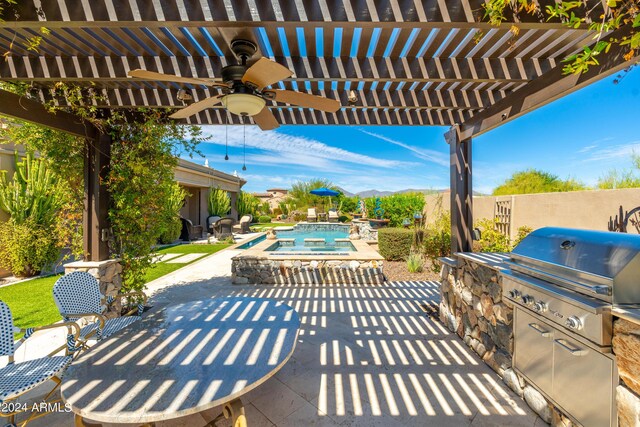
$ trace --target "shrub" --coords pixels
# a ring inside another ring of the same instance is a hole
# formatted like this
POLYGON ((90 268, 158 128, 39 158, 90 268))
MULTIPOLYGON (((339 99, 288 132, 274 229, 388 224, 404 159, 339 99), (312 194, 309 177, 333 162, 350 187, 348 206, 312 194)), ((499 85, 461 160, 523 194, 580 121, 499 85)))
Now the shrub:
POLYGON ((0 224, 0 266, 9 270, 17 277, 30 277, 38 274, 44 269, 54 264, 58 258, 60 251, 59 242, 52 228, 38 224, 33 220, 29 219, 19 225, 11 219, 0 224))
POLYGON ((43 160, 33 158, 33 155, 29 153, 24 160, 20 161, 17 152, 14 157, 16 170, 12 181, 7 181, 6 173, 0 173, 0 209, 8 213, 16 224, 23 224, 30 220, 34 224, 41 226, 47 226, 53 224, 59 211, 62 207, 63 201, 59 187, 59 181, 43 160))
POLYGON ((160 233, 159 242, 162 244, 168 244, 173 242, 179 238, 182 228, 182 223, 179 217, 175 217, 166 224, 165 223, 165 228, 161 234, 160 233))
POLYGON ((401 226, 404 219, 412 219, 415 212, 423 212, 425 204, 424 193, 403 193, 379 198, 369 198, 365 200, 367 210, 370 217, 375 216, 376 203, 376 199, 379 199, 380 204, 380 208, 383 212, 383 218, 391 220, 389 224, 392 228, 401 226))
POLYGON ((378 242, 380 253, 386 260, 394 261, 395 260, 406 260, 410 254, 414 238, 414 234, 412 230, 401 228, 383 228, 378 231, 378 242))
POLYGON ((409 256, 407 260, 407 265, 409 273, 418 273, 423 271, 424 260, 421 254, 413 252, 409 256))
POLYGON ((231 208, 230 198, 227 192, 219 188, 215 188, 211 187, 208 198, 208 212, 210 216, 217 216, 222 217, 226 216, 229 212, 231 208))
POLYGON ((251 215, 255 218, 257 215, 258 208, 260 204, 260 200, 252 194, 240 191, 237 198, 236 207, 239 217, 246 215, 251 215))
POLYGON ((20 161, 16 152, 15 161, 15 171, 12 181, 7 181, 6 172, 0 174, 0 208, 10 215, 9 221, 3 223, 0 232, 0 265, 20 277, 28 277, 36 275, 43 269, 53 264, 58 258, 63 241, 56 229, 60 224, 57 220, 65 202, 60 181, 47 166, 44 160, 36 159, 29 153, 24 160, 20 161))
POLYGON ((303 213, 295 211, 291 213, 291 219, 295 222, 307 221, 307 217, 306 213, 303 213))
POLYGON ((424 233, 423 242, 423 247, 425 255, 431 260, 431 269, 436 273, 440 271, 440 265, 437 261, 439 257, 445 257, 451 255, 451 220, 449 211, 440 210, 433 224, 429 225, 424 233))
POLYGON ((496 219, 483 218, 476 222, 475 226, 481 229, 481 239, 474 242, 474 251, 481 252, 510 252, 512 248, 509 237, 499 232, 496 227, 497 221, 496 219))
POLYGON ((267 215, 263 215, 259 217, 258 220, 259 223, 270 223, 271 221, 271 217, 267 215))
POLYGON ((165 244, 171 243, 179 238, 182 226, 180 219, 180 211, 187 193, 178 183, 173 183, 168 185, 167 192, 162 209, 164 212, 164 218, 161 229, 160 234, 158 239, 160 243, 165 244))
POLYGON ((525 225, 518 228, 517 233, 516 239, 513 244, 514 247, 518 245, 527 235, 533 231, 534 230, 530 227, 525 225))
POLYGON ((350 222, 352 219, 352 218, 346 215, 342 215, 338 217, 338 221, 342 223, 350 222))

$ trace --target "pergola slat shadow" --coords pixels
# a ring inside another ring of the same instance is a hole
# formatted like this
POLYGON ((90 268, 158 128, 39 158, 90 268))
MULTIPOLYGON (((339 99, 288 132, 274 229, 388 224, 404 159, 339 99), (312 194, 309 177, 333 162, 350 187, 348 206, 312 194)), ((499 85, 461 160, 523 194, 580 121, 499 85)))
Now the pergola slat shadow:
MULTIPOLYGON (((7 15, 0 24, 0 50, 7 52, 6 60, 0 62, 0 80, 31 84, 30 96, 43 102, 54 101, 64 106, 65 99, 54 99, 49 89, 58 81, 92 88, 100 97, 95 103, 100 109, 153 108, 179 108, 184 104, 176 98, 179 89, 189 90, 195 102, 218 92, 202 86, 155 82, 126 77, 129 70, 137 68, 189 77, 220 79, 222 67, 236 62, 229 45, 234 38, 252 39, 258 46, 258 56, 266 56, 290 68, 295 74, 273 88, 296 90, 340 100, 343 108, 334 114, 268 102, 268 106, 282 125, 318 124, 335 125, 432 125, 453 127, 447 136, 452 156, 451 180, 453 251, 471 251, 471 142, 472 138, 628 66, 640 58, 623 58, 624 52, 617 46, 597 57, 600 63, 581 76, 562 74, 563 59, 592 41, 593 35, 586 26, 604 13, 602 1, 588 0, 580 13, 589 10, 586 23, 570 29, 558 20, 545 21, 527 13, 511 16, 501 26, 492 26, 483 21, 483 1, 391 0, 370 2, 357 0, 237 1, 168 0, 161 2, 110 0, 40 2, 35 0, 16 5, 18 18, 7 15), (37 50, 29 50, 28 41, 44 25, 51 33, 43 36, 37 50), (355 105, 350 105, 347 97, 351 90, 359 96, 355 105), (515 24, 520 29, 517 37, 511 30, 515 24)), ((18 114, 13 102, 1 102, 0 113, 55 127, 66 122, 66 131, 77 134, 80 121, 30 109, 18 114)), ((182 122, 194 124, 242 123, 241 118, 216 107, 201 112, 182 122)), ((100 245, 87 244, 87 259, 104 259, 100 245)), ((87 179, 87 199, 97 201, 94 212, 103 211, 102 203, 87 179)), ((88 228, 94 242, 100 242, 100 232, 108 225, 100 222, 88 228)), ((546 0, 540 2, 541 8, 554 3, 546 0)), ((624 29, 607 37, 623 36, 624 29)))

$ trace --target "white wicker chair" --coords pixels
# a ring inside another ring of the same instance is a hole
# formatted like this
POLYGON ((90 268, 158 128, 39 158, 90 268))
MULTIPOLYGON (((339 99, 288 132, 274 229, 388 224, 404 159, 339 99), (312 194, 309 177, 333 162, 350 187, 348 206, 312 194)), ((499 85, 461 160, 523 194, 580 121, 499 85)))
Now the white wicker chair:
MULTIPOLYGON (((61 382, 61 375, 73 359, 73 354, 78 350, 77 343, 81 328, 74 322, 66 322, 33 328, 21 329, 14 326, 11 312, 7 304, 0 300, 0 356, 8 357, 8 364, 0 369, 0 404, 4 405, 10 402, 15 404, 7 406, 13 411, 2 412, 2 416, 8 418, 8 426, 15 426, 15 418, 18 414, 27 412, 30 405, 16 404, 15 400, 24 394, 49 380, 53 380, 56 386, 45 396, 44 401, 50 403, 56 403, 49 400, 61 382), (36 331, 67 327, 67 343, 45 357, 16 363, 14 359, 15 350, 36 331), (23 337, 16 343, 13 336, 17 333, 24 333, 23 337), (66 347, 64 355, 56 355, 63 347, 66 347)), ((50 412, 32 413, 26 420, 21 422, 21 426, 50 412)))
POLYGON ((75 321, 81 318, 90 318, 94 321, 82 328, 80 332, 80 342, 86 347, 87 341, 95 336, 98 341, 105 338, 139 320, 146 302, 146 296, 141 292, 134 292, 118 294, 115 298, 111 297, 105 298, 100 292, 98 280, 87 272, 76 271, 63 276, 56 281, 53 290, 54 299, 60 313, 65 321, 75 321), (108 319, 104 315, 108 305, 113 304, 117 298, 137 299, 137 306, 124 316, 108 319), (137 311, 138 316, 132 315, 137 311))

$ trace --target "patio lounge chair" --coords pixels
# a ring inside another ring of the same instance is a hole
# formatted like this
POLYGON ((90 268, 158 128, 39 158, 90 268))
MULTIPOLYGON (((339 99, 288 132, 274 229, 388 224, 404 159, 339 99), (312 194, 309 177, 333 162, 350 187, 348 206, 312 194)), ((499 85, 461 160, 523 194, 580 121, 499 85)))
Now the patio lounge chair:
POLYGON ((181 240, 186 241, 196 240, 202 238, 203 231, 203 227, 200 225, 193 225, 192 221, 181 217, 182 225, 182 229, 180 237, 181 240))
POLYGON ((81 318, 86 318, 94 320, 80 330, 80 342, 86 349, 88 340, 95 337, 98 341, 105 338, 139 320, 146 303, 146 296, 140 291, 119 294, 115 297, 106 298, 101 294, 98 280, 88 272, 77 271, 65 275, 58 279, 54 285, 53 290, 54 299, 60 313, 65 321, 76 321, 81 318), (129 303, 136 299, 136 306, 123 316, 107 319, 104 314, 107 309, 107 305, 111 305, 120 298, 127 298, 129 303), (133 315, 137 311, 138 316, 133 315))
POLYGON ((328 211, 328 221, 331 222, 335 223, 338 222, 339 216, 337 212, 337 211, 332 209, 328 211))
POLYGON ((233 236, 233 224, 234 220, 231 218, 220 218, 213 226, 213 236, 220 240, 228 237, 233 236))
POLYGON ((317 222, 318 216, 317 218, 316 209, 314 208, 308 208, 307 218, 307 222, 317 222))
POLYGON ((241 234, 245 234, 250 232, 250 225, 253 220, 253 219, 252 215, 248 214, 243 216, 242 216, 239 222, 239 224, 235 225, 234 226, 234 230, 235 229, 241 234))
POLYGON ((216 222, 222 218, 220 216, 212 215, 208 217, 206 221, 207 227, 207 232, 213 234, 213 227, 216 222))
MULTIPOLYGON (((3 410, 2 416, 8 418, 8 426, 15 426, 15 416, 28 410, 33 406, 24 404, 18 404, 15 400, 24 394, 49 380, 56 384, 43 400, 51 406, 55 402, 47 402, 61 382, 61 375, 73 360, 72 354, 77 350, 76 341, 80 333, 80 327, 74 322, 57 323, 51 325, 34 328, 21 329, 14 326, 11 312, 7 304, 0 300, 0 356, 8 356, 8 364, 0 369, 0 403, 9 405, 13 410, 3 410), (41 358, 15 363, 14 358, 15 350, 37 331, 67 327, 67 343, 60 348, 66 347, 64 355, 55 355, 59 349, 41 358), (23 333, 23 337, 15 344, 14 339, 14 333, 23 333)), ((25 425, 30 421, 51 412, 34 412, 20 425, 25 425)))

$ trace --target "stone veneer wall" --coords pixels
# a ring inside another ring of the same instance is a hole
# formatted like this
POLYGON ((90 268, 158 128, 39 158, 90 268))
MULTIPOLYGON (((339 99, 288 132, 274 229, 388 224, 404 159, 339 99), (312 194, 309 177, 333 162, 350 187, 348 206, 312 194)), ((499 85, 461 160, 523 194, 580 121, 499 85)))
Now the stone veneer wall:
MULTIPOLYGON (((104 261, 92 262, 86 262, 82 261, 69 263, 64 265, 66 275, 74 271, 82 271, 87 272, 96 278, 99 282, 100 292, 105 296, 116 296, 122 287, 122 266, 118 260, 113 259, 104 261)), ((120 299, 117 299, 105 314, 109 318, 120 316, 122 308, 120 299)))
POLYGON ((506 299, 502 298, 502 280, 497 270, 458 257, 458 268, 443 263, 441 274, 441 290, 440 319, 450 330, 458 334, 471 349, 500 376, 505 384, 523 399, 543 420, 556 426, 572 426, 571 421, 545 399, 543 395, 530 385, 512 369, 513 339, 513 305, 506 299))
POLYGON ((618 408, 618 419, 620 427, 633 426, 640 426, 640 325, 625 319, 618 319, 614 322, 613 339, 613 349, 616 356, 620 380, 616 390, 616 396, 618 408))
POLYGON ((384 280, 381 261, 373 260, 320 260, 271 260, 263 258, 242 256, 232 260, 232 284, 263 284, 267 285, 280 284, 382 284, 384 280))
POLYGON ((378 237, 378 230, 372 228, 368 221, 354 221, 351 223, 358 228, 358 233, 361 240, 366 241, 377 241, 378 237))

